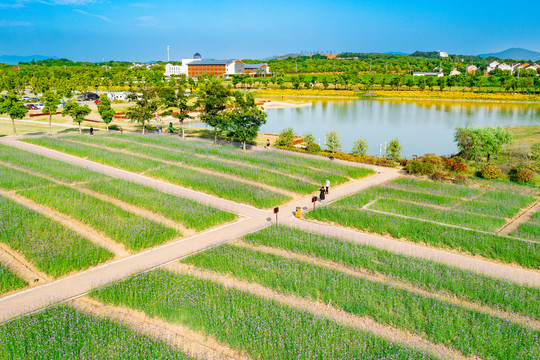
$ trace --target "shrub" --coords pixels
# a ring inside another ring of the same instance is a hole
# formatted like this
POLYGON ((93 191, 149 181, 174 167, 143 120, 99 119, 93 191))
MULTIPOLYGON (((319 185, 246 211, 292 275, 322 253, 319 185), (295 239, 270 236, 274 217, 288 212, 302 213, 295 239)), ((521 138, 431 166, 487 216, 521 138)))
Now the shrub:
POLYGON ((330 131, 326 133, 326 144, 325 144, 327 148, 330 152, 335 153, 341 150, 342 146, 341 138, 337 132, 335 131, 330 131))
POLYGON ((450 159, 452 159, 457 163, 464 163, 464 159, 462 157, 458 156, 454 156, 450 159))
POLYGON ((402 166, 406 166, 410 161, 406 159, 401 159, 400 161, 400 165, 402 166))
POLYGON ((502 172, 500 168, 494 165, 486 165, 481 171, 481 176, 486 179, 496 179, 502 176, 502 172))
POLYGON ((396 161, 401 157, 401 152, 402 148, 400 143, 398 139, 394 137, 390 142, 387 149, 387 158, 396 161))
POLYGON ((306 147, 306 151, 311 154, 319 154, 321 151, 321 147, 316 143, 312 143, 306 147))
POLYGON ((460 175, 458 175, 454 178, 454 182, 457 183, 463 183, 467 182, 467 177, 464 175, 458 174, 460 175))
POLYGON ((287 128, 282 130, 275 144, 278 146, 292 147, 295 140, 295 136, 294 132, 292 128, 287 128))
POLYGON ((445 162, 445 169, 452 171, 456 171, 455 170, 457 163, 454 159, 447 159, 445 162))
POLYGON ((529 169, 521 169, 516 175, 516 181, 523 183, 527 183, 532 181, 534 179, 535 175, 533 171, 529 169))
POLYGON ((315 138, 311 132, 307 132, 307 133, 303 135, 303 141, 304 139, 303 146, 309 152, 308 148, 309 149, 314 143, 315 145, 315 138))
POLYGON ((436 181, 440 181, 444 179, 445 177, 445 173, 440 171, 433 172, 432 179, 436 181))
POLYGON ((423 162, 416 160, 409 162, 405 167, 405 170, 410 174, 430 175, 434 173, 433 164, 432 164, 428 162, 423 162))
POLYGON ((455 168, 452 170, 459 172, 467 172, 468 167, 467 166, 465 163, 461 162, 457 162, 455 168))

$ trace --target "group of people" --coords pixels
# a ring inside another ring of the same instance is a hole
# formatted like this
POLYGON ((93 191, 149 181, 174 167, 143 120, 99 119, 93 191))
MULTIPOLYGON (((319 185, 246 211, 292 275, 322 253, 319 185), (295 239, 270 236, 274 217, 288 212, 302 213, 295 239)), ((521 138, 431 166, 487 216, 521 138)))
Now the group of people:
POLYGON ((328 179, 326 179, 326 182, 324 186, 323 184, 319 190, 320 193, 319 197, 321 201, 324 200, 325 200, 325 195, 328 194, 330 185, 330 180, 328 179))

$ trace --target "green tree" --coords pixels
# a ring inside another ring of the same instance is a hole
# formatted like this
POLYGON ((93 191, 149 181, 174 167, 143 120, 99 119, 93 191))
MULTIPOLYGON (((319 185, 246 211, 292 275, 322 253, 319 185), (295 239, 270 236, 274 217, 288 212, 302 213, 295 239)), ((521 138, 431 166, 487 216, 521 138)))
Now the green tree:
POLYGON ((92 110, 86 105, 82 106, 74 102, 69 102, 64 108, 62 112, 62 116, 68 116, 72 117, 73 121, 79 125, 79 133, 82 134, 81 124, 84 119, 84 117, 88 115, 92 110))
POLYGON ((387 150, 387 158, 392 160, 397 161, 401 158, 401 154, 402 148, 398 138, 393 138, 388 145, 387 150))
POLYGON ((100 116, 105 124, 106 124, 107 132, 109 131, 109 125, 112 121, 114 117, 115 113, 111 105, 111 102, 105 93, 100 96, 100 101, 97 106, 100 116))
POLYGON ((353 143, 352 154, 361 156, 365 156, 367 152, 368 144, 365 139, 361 138, 353 143))
POLYGON ((455 131, 454 139, 462 155, 468 159, 474 158, 475 162, 478 163, 480 156, 486 156, 488 164, 489 163, 491 156, 499 154, 504 146, 510 144, 512 140, 512 135, 505 129, 501 126, 495 127, 488 126, 486 127, 458 127, 455 131))
POLYGON ((48 90, 43 94, 42 99, 44 106, 42 112, 49 115, 49 135, 53 134, 52 133, 52 115, 57 113, 58 107, 61 103, 58 95, 52 91, 48 90))
POLYGON ((405 84, 408 88, 410 90, 415 84, 414 79, 412 77, 408 77, 405 83, 405 84))
POLYGON ((295 140, 296 135, 295 137, 294 130, 290 127, 282 130, 279 135, 277 140, 276 141, 276 145, 279 146, 292 147, 295 140))
POLYGON ((420 90, 425 90, 426 86, 426 81, 424 77, 422 76, 420 76, 417 81, 417 85, 420 90))
POLYGON ((200 117, 202 122, 209 126, 213 127, 214 131, 214 142, 217 142, 218 132, 225 130, 227 127, 227 118, 223 115, 223 111, 226 109, 228 100, 231 94, 229 89, 222 84, 217 78, 211 78, 201 84, 198 94, 197 106, 201 109, 201 113, 200 117))
MULTIPOLYGON (((177 108, 179 113, 171 115, 178 119, 180 123, 182 131, 182 137, 185 137, 183 124, 185 119, 189 118, 189 111, 193 109, 193 105, 190 105, 190 101, 192 97, 191 92, 187 91, 183 84, 179 84, 176 90, 169 88, 165 88, 161 90, 159 94, 160 100, 165 108, 177 108)), ((172 110, 167 113, 172 114, 172 110)))
POLYGON ((303 135, 303 141, 304 139, 303 145, 306 149, 315 144, 315 139, 314 135, 310 132, 308 132, 303 135))
POLYGON ((341 150, 342 148, 342 143, 341 138, 337 132, 333 130, 326 133, 326 144, 325 142, 326 147, 330 152, 334 153, 341 150))
POLYGON ((15 123, 15 119, 22 119, 26 114, 29 110, 18 98, 14 93, 10 93, 4 98, 0 96, 0 113, 4 114, 8 114, 12 121, 13 132, 16 137, 17 133, 15 123))
POLYGON ((429 78, 428 76, 426 80, 426 84, 431 92, 432 90, 433 92, 434 81, 433 77, 429 76, 429 78))
POLYGON ((132 99, 136 99, 136 104, 130 107, 126 113, 126 117, 130 118, 132 121, 136 121, 142 125, 142 133, 145 134, 146 130, 146 123, 155 117, 156 112, 159 107, 159 103, 156 94, 155 90, 145 89, 141 89, 143 90, 138 90, 138 92, 131 95, 132 99))
POLYGON ((244 96, 241 92, 236 92, 233 94, 235 99, 233 109, 227 110, 224 115, 228 118, 228 131, 227 135, 241 141, 243 146, 244 151, 246 148, 246 141, 252 140, 256 138, 261 125, 263 125, 266 121, 267 114, 262 110, 257 107, 253 96, 250 92, 244 96))

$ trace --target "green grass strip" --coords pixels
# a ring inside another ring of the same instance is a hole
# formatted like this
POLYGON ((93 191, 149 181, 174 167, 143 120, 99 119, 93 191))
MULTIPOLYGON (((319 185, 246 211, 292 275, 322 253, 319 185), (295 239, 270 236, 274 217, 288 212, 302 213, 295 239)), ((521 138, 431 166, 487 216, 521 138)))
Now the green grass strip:
POLYGON ((511 312, 519 313, 540 320, 540 289, 519 285, 435 262, 394 253, 374 247, 303 231, 283 226, 271 226, 259 231, 245 236, 244 241, 256 245, 274 247, 298 253, 339 263, 352 268, 363 269, 407 282, 430 291, 441 292, 470 301, 477 302, 511 312))
POLYGON ((219 176, 210 175, 206 173, 172 165, 156 170, 147 170, 163 167, 163 162, 154 160, 145 159, 121 153, 75 143, 56 138, 43 137, 39 138, 26 139, 26 141, 94 161, 107 165, 138 173, 149 171, 144 175, 152 176, 183 186, 231 200, 241 202, 262 208, 272 207, 291 200, 290 196, 267 190, 261 187, 243 183, 219 176))
MULTIPOLYGON (((375 172, 371 170, 355 166, 343 165, 326 159, 308 158, 299 156, 293 153, 287 153, 272 151, 243 151, 236 147, 229 145, 216 145, 206 141, 191 140, 187 141, 182 141, 178 137, 156 136, 144 136, 128 134, 130 140, 179 149, 185 151, 215 156, 238 161, 243 161, 255 165, 264 167, 269 166, 274 169, 287 172, 291 174, 299 174, 308 178, 318 183, 323 183, 327 177, 330 179, 333 185, 340 184, 347 181, 347 177, 359 178, 375 172)), ((122 136, 114 134, 113 136, 121 137, 122 136)))
MULTIPOLYGON (((40 270, 49 275, 56 277, 66 274, 74 270, 82 270, 106 261, 112 258, 113 254, 107 250, 96 245, 69 229, 65 228, 58 223, 24 207, 6 198, 0 197, 0 241, 7 244, 12 249, 20 253, 40 270)), ((48 188, 45 193, 50 193, 48 188)))
POLYGON ((20 194, 42 204, 50 207, 96 229, 101 231, 114 240, 125 245, 128 249, 136 251, 164 243, 182 234, 177 231, 124 210, 112 204, 74 190, 65 186, 55 186, 50 188, 21 191, 20 194))
POLYGON ((15 148, 0 144, 0 160, 11 163, 16 166, 50 176, 62 181, 67 182, 96 181, 105 179, 107 176, 100 173, 89 170, 85 168, 69 164, 64 162, 39 155, 15 148))
POLYGON ((512 233, 510 235, 521 238, 526 239, 528 239, 536 241, 540 243, 540 224, 538 223, 528 222, 523 224, 522 224, 512 233))
POLYGON ((205 174, 197 171, 172 165, 146 172, 146 175, 162 179, 172 183, 186 186, 195 190, 218 196, 219 197, 252 205, 261 208, 267 208, 279 205, 292 199, 292 197, 265 189, 261 187, 243 183, 227 178, 205 174))
POLYGON ((456 210, 460 210, 507 218, 513 218, 521 209, 526 207, 533 203, 536 199, 534 196, 518 194, 514 192, 498 191, 489 191, 474 200, 462 203, 460 206, 456 207, 456 210))
POLYGON ((145 159, 111 151, 104 149, 100 149, 95 147, 87 146, 66 141, 61 138, 44 137, 32 138, 23 139, 22 141, 45 147, 62 152, 87 159, 92 161, 111 166, 138 173, 143 172, 149 169, 158 167, 163 165, 163 163, 155 160, 145 159))
POLYGON ((214 208, 210 206, 204 205, 195 201, 159 191, 155 189, 145 186, 118 179, 113 180, 91 183, 84 185, 88 188, 97 192, 104 194, 164 216, 195 230, 200 231, 236 219, 237 215, 214 208))
POLYGON ((53 185, 51 181, 28 174, 22 171, 10 168, 0 164, 0 188, 8 190, 13 190, 29 188, 39 186, 53 185))
POLYGON ((370 209, 406 216, 437 222, 466 227, 467 228, 492 232, 506 224, 505 219, 465 213, 458 211, 438 209, 432 207, 419 205, 392 199, 378 199, 375 203, 369 206, 370 209))
POLYGON ((137 154, 153 157, 157 159, 166 161, 179 162, 184 165, 202 168, 259 182, 301 194, 308 194, 317 190, 317 185, 296 179, 289 176, 238 164, 226 162, 220 160, 207 158, 196 156, 196 154, 180 152, 174 149, 168 151, 148 145, 144 145, 128 142, 123 142, 111 137, 97 136, 99 137, 85 137, 77 138, 77 140, 106 146, 121 150, 122 149, 128 150, 137 154))
POLYGON ((22 317, 0 325, 0 359, 118 359, 191 359, 166 343, 147 336, 142 335, 110 320, 92 316, 65 306, 60 306, 47 309, 38 313, 22 317))
POLYGON ((400 178, 395 180, 387 186, 391 187, 411 191, 423 192, 438 195, 449 196, 467 199, 481 194, 481 190, 464 186, 455 185, 438 182, 419 180, 407 177, 408 178, 400 178))
POLYGON ((153 317, 158 317, 170 323, 179 323, 192 329, 214 337, 218 340, 243 351, 249 356, 256 359, 403 359, 432 358, 425 354, 384 341, 369 334, 345 327, 325 319, 233 289, 227 289, 221 285, 208 281, 160 270, 134 275, 124 281, 94 291, 90 294, 104 302, 138 309, 153 317))
POLYGON ((412 242, 421 243, 441 248, 453 249, 466 252, 475 255, 480 255, 486 258, 499 260, 506 263, 514 263, 527 268, 540 269, 540 244, 528 242, 501 236, 430 223, 418 220, 401 218, 397 216, 380 214, 359 210, 355 210, 326 206, 307 213, 305 218, 335 222, 341 225, 383 235, 388 234, 397 239, 404 238, 412 242))
POLYGON ((402 289, 356 277, 334 270, 296 260, 227 245, 222 245, 182 260, 182 262, 244 280, 261 284, 281 293, 297 295, 309 299, 323 302, 359 316, 368 316, 380 323, 387 324, 425 337, 431 342, 452 347, 468 355, 477 355, 484 357, 524 359, 540 351, 539 333, 520 325, 432 298, 427 298, 402 289))
POLYGON ((10 271, 8 268, 1 264, 0 265, 0 295, 10 291, 26 287, 28 285, 27 282, 21 279, 10 271))

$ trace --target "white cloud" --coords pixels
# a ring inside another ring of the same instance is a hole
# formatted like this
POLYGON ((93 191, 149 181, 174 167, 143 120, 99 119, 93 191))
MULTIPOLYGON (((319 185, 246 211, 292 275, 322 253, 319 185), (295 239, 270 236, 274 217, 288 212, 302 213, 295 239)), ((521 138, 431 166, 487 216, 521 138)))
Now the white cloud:
POLYGON ((111 20, 105 16, 102 15, 89 13, 85 11, 77 9, 74 9, 74 11, 79 13, 82 14, 89 16, 96 17, 104 21, 111 22, 113 21, 111 20))
POLYGON ((165 25, 161 23, 153 16, 142 16, 136 18, 137 24, 138 26, 155 28, 170 29, 175 29, 175 27, 167 25, 165 25))
POLYGON ((0 8, 19 8, 24 7, 28 0, 15 0, 15 1, 8 3, 0 3, 0 8))

